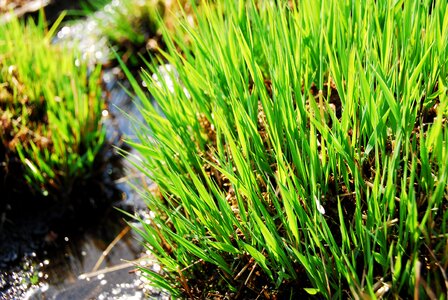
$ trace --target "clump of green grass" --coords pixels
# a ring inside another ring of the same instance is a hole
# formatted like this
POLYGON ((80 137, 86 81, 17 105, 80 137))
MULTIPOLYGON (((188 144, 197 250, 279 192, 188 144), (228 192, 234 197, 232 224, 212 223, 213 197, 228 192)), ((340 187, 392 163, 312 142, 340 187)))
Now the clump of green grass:
POLYGON ((108 39, 111 44, 120 55, 122 60, 133 66, 137 66, 141 62, 138 58, 138 55, 144 55, 148 52, 157 52, 161 42, 160 38, 161 34, 159 30, 159 16, 164 15, 166 7, 162 1, 146 0, 105 0, 103 1, 89 1, 84 4, 84 13, 88 14, 92 14, 97 21, 99 28, 108 39), (101 13, 94 14, 95 11, 100 11, 101 13))
POLYGON ((132 77, 133 86, 142 100, 143 124, 136 124, 140 142, 133 144, 143 158, 135 164, 158 185, 158 194, 141 189, 155 218, 142 221, 143 229, 137 229, 162 266, 161 274, 142 268, 154 284, 171 292, 176 297, 227 299, 290 298, 313 294, 326 298, 447 298, 448 236, 447 230, 448 210, 448 134, 447 123, 448 9, 446 1, 313 1, 266 2, 242 1, 202 2, 196 28, 184 19, 177 36, 164 36, 168 49, 164 57, 178 72, 171 72, 172 84, 158 81, 166 70, 149 65, 144 77, 149 90, 160 106, 165 117, 161 117, 132 77))
POLYGON ((1 158, 3 175, 12 178, 17 182, 25 180, 35 193, 60 197, 67 197, 71 192, 75 181, 87 179, 92 174, 93 164, 104 144, 105 134, 101 124, 101 113, 104 104, 101 98, 101 90, 100 67, 89 70, 86 63, 80 61, 76 52, 61 45, 51 45, 51 39, 63 15, 51 29, 47 29, 43 17, 36 23, 29 19, 26 23, 13 18, 10 22, 0 25, 0 135, 3 154, 1 158), (19 171, 11 170, 18 160, 24 166, 19 171))

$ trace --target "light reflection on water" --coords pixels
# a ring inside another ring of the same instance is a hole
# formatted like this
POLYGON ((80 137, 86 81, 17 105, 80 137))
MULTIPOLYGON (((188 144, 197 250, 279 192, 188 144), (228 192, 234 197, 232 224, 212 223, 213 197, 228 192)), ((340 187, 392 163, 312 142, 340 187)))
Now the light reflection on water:
MULTIPOLYGON (((137 293, 140 288, 134 284, 137 278, 134 274, 128 273, 135 268, 131 266, 118 270, 112 274, 100 274, 88 280, 79 279, 80 275, 91 272, 111 242, 127 225, 119 220, 120 215, 116 215, 104 222, 97 228, 90 229, 84 234, 75 235, 67 239, 65 237, 55 242, 54 249, 43 254, 48 257, 40 267, 43 274, 47 275, 47 279, 43 281, 49 285, 36 291, 31 299, 83 299, 77 298, 81 290, 86 295, 97 298, 99 294, 110 291, 118 285, 127 284, 128 292, 137 293)), ((132 261, 141 256, 143 250, 136 238, 130 231, 119 240, 104 257, 104 262, 97 268, 101 270, 122 265, 124 260, 132 261)))

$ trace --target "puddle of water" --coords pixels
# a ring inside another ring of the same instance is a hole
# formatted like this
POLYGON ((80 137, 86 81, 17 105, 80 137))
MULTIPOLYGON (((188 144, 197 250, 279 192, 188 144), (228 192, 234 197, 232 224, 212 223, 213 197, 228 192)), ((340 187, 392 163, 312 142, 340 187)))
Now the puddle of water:
POLYGON ((132 261, 142 256, 143 248, 132 232, 127 230, 128 226, 122 219, 122 215, 118 212, 111 212, 112 216, 104 216, 104 221, 99 226, 77 234, 57 237, 52 246, 42 253, 38 255, 42 260, 39 266, 39 273, 43 284, 30 295, 29 299, 99 299, 100 294, 107 295, 107 299, 118 299, 125 294, 131 296, 135 299, 143 299, 142 285, 135 273, 135 267, 126 261, 132 261), (93 273, 86 279, 79 275, 93 273), (115 238, 117 242, 111 245, 115 238), (102 259, 102 263, 98 262, 102 259))

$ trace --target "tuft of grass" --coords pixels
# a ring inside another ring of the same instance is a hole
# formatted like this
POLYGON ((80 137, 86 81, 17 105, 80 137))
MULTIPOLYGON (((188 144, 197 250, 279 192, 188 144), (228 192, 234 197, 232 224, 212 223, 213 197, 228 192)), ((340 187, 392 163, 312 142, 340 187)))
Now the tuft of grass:
POLYGON ((86 63, 80 60, 76 52, 61 45, 51 45, 51 39, 63 16, 62 14, 53 27, 48 29, 42 16, 36 24, 31 20, 21 21, 16 18, 0 26, 0 128, 2 171, 5 177, 15 177, 14 182, 25 181, 36 194, 67 197, 71 192, 76 180, 84 180, 91 176, 94 162, 103 146, 106 134, 101 125, 101 114, 104 104, 101 98, 101 67, 89 70, 86 63), (20 161, 21 168, 12 168, 20 161))
POLYGON ((161 27, 163 26, 169 31, 174 32, 179 25, 176 19, 182 14, 187 12, 191 22, 193 22, 191 15, 192 6, 186 0, 175 1, 147 0, 102 0, 100 1, 87 1, 82 4, 83 12, 72 12, 75 14, 90 15, 95 19, 101 31, 108 39, 114 51, 118 53, 121 60, 133 69, 138 69, 148 56, 156 56, 166 48, 165 43, 163 39, 161 27))
POLYGON ((447 123, 448 9, 446 1, 334 1, 225 1, 202 1, 196 11, 194 26, 184 17, 176 35, 163 35, 168 48, 163 57, 171 67, 148 66, 144 76, 147 87, 163 112, 161 116, 129 73, 131 82, 142 103, 143 124, 135 121, 140 142, 133 144, 142 157, 136 165, 158 185, 157 195, 140 187, 155 218, 141 221, 143 228, 135 228, 163 267, 162 274, 141 267, 153 284, 169 291, 174 297, 230 299, 295 298, 311 294, 326 298, 447 298, 448 236, 447 230, 448 210, 448 136, 447 123))
POLYGON ((152 0, 103 0, 101 1, 88 1, 84 3, 83 8, 84 14, 91 15, 95 18, 99 27, 102 32, 108 39, 111 44, 120 55, 122 60, 133 66, 137 66, 141 62, 138 58, 138 55, 143 55, 148 52, 157 52, 161 42, 159 29, 160 25, 160 17, 163 16, 167 7, 162 1, 152 0), (96 14, 93 13, 99 11, 101 12, 96 14))

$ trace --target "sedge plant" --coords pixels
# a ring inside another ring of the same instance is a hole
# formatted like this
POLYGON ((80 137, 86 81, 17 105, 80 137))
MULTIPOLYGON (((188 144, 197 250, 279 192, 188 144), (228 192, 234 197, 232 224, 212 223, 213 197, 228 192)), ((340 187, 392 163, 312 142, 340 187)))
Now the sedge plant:
POLYGON ((87 63, 81 61, 77 52, 62 45, 52 45, 52 37, 63 16, 62 14, 52 28, 48 29, 42 16, 37 23, 30 19, 27 22, 13 18, 10 22, 0 25, 0 116, 1 120, 0 135, 4 157, 0 157, 4 176, 14 178, 14 182, 24 180, 34 193, 53 196, 59 198, 69 196, 76 180, 85 180, 91 176, 94 163, 105 141, 105 134, 101 122, 101 114, 104 104, 101 98, 101 68, 88 69, 87 63), (12 171, 9 164, 18 160, 22 166, 19 171, 12 171))
POLYGON ((186 15, 176 34, 163 36, 168 46, 163 58, 171 66, 159 67, 148 64, 144 76, 147 87, 163 112, 163 118, 128 72, 141 105, 144 122, 134 121, 140 141, 132 144, 141 157, 134 163, 158 185, 157 194, 141 187, 141 192, 154 216, 136 229, 163 268, 160 273, 141 267, 153 284, 167 290, 175 297, 195 299, 295 299, 302 296, 342 299, 407 298, 447 298, 448 241, 447 237, 448 203, 448 132, 447 125, 448 9, 446 1, 347 0, 287 1, 201 1, 192 26, 186 15), (168 74, 171 80, 160 80, 168 74))

